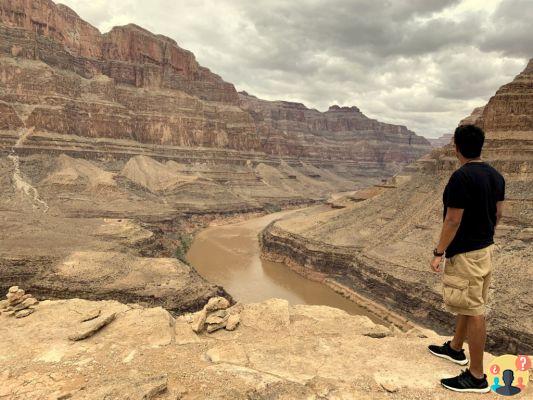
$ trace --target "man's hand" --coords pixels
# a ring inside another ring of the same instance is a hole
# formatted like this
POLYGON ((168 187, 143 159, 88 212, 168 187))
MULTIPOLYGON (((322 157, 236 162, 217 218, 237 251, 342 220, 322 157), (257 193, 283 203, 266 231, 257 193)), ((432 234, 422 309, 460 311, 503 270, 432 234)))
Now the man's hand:
POLYGON ((441 256, 434 256, 431 261, 430 264, 431 269, 435 272, 437 273, 441 272, 441 270, 440 265, 443 257, 441 256))

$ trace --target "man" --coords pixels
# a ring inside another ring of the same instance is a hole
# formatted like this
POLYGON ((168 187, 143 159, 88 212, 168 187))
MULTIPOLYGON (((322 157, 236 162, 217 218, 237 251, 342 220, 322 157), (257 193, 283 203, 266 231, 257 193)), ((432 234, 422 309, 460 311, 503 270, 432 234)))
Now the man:
POLYGON ((454 137, 456 155, 462 166, 452 174, 443 194, 444 212, 444 220, 438 244, 434 251, 431 267, 434 272, 440 272, 443 256, 446 257, 443 278, 443 298, 447 310, 457 315, 454 338, 441 346, 433 345, 429 346, 429 351, 434 355, 461 365, 469 364, 462 346, 467 337, 470 356, 470 367, 456 377, 440 380, 443 386, 453 391, 485 393, 490 391, 483 367, 483 357, 486 337, 485 316, 485 307, 492 271, 491 261, 495 228, 501 218, 505 191, 505 181, 500 173, 480 159, 485 134, 481 129, 473 125, 462 125, 455 130, 454 137))

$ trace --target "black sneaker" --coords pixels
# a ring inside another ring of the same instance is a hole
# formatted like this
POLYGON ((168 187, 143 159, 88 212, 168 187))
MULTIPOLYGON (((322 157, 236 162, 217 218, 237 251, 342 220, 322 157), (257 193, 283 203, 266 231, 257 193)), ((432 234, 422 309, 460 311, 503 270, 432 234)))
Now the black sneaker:
POLYGON ((491 390, 485 375, 480 379, 475 377, 470 373, 469 369, 467 369, 463 371, 462 370, 461 374, 453 378, 441 379, 441 384, 446 388, 456 392, 488 393, 491 390))
POLYGON ((432 345, 428 346, 429 351, 435 356, 449 360, 455 363, 460 365, 464 365, 468 364, 468 360, 464 353, 464 349, 457 351, 451 348, 450 341, 447 341, 442 346, 432 345))

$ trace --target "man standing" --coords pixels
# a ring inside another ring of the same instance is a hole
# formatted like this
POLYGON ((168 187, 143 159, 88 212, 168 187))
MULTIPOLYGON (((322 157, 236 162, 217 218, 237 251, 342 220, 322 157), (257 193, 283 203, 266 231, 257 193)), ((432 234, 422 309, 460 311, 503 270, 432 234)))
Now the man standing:
POLYGON ((495 228, 501 218, 505 191, 505 181, 501 174, 492 167, 481 160, 480 156, 484 141, 484 131, 473 125, 462 125, 455 130, 454 137, 456 155, 462 166, 452 174, 443 194, 444 212, 444 220, 440 237, 431 262, 432 271, 440 272, 442 257, 446 257, 443 279, 443 298, 447 310, 457 315, 454 337, 441 346, 433 345, 429 346, 429 351, 434 355, 461 365, 469 364, 463 349, 464 340, 468 339, 471 366, 456 377, 440 380, 443 386, 453 391, 485 393, 490 391, 483 367, 483 357, 486 337, 485 314, 485 306, 492 273, 492 263, 493 239, 495 228))

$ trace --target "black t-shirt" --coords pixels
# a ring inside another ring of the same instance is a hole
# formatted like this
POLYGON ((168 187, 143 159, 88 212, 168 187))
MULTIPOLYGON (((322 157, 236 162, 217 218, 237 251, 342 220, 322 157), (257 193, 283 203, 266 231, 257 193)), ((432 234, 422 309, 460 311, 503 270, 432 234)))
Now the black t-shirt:
POLYGON ((448 207, 464 209, 462 219, 456 235, 446 250, 446 257, 449 258, 457 254, 484 248, 492 244, 496 222, 496 202, 504 200, 505 192, 505 181, 502 175, 491 166, 483 162, 468 162, 452 174, 443 194, 444 218, 448 207))

